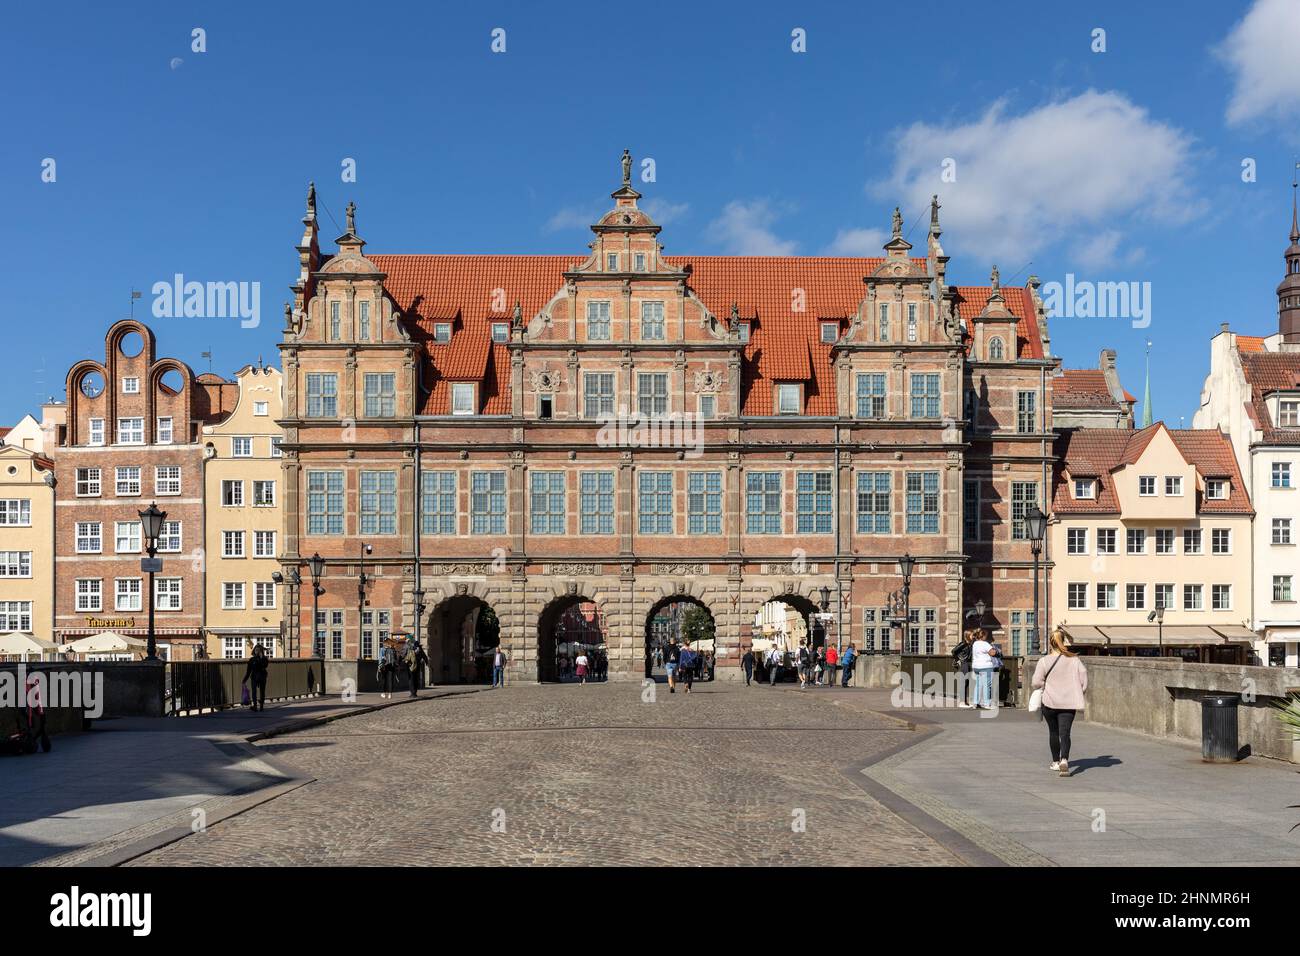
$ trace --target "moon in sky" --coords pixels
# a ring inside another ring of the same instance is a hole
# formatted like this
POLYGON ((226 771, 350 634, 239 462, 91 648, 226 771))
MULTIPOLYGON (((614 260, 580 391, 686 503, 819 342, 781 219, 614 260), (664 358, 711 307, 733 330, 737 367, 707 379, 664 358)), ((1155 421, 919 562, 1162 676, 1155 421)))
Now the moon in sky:
POLYGON ((175 70, 181 66, 183 62, 182 58, 178 57, 174 57, 169 61, 170 69, 175 70))

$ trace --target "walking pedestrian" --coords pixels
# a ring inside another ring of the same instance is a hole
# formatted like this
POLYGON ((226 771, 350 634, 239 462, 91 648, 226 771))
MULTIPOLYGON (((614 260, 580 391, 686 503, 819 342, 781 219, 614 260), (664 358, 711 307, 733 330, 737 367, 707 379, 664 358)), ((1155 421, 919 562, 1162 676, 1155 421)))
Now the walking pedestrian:
POLYGON ((958 707, 968 709, 973 706, 973 691, 971 674, 973 655, 974 629, 965 629, 961 641, 954 647, 951 653, 958 681, 958 707))
POLYGON ((675 693, 676 683, 676 676, 680 660, 681 649, 674 638, 667 649, 665 660, 665 667, 670 693, 675 693))
POLYGON ((248 661, 243 679, 244 685, 250 685, 250 693, 251 711, 264 711, 267 679, 269 664, 265 649, 260 643, 253 648, 253 653, 248 661))
POLYGON ((981 628, 977 628, 974 632, 971 648, 972 652, 972 667, 975 677, 975 691, 974 708, 979 709, 992 708, 992 682, 995 665, 993 657, 994 648, 987 638, 987 633, 981 628))
POLYGON ((857 657, 858 656, 854 645, 850 643, 845 650, 842 660, 842 675, 841 686, 847 688, 852 678, 857 657))
POLYGON ((690 694, 692 687, 699 656, 688 644, 681 647, 679 654, 679 661, 678 674, 685 677, 685 693, 690 694))
POLYGON ((745 652, 741 659, 741 665, 744 672, 746 686, 750 686, 755 664, 755 656, 751 646, 745 652))
MULTIPOLYGON (((1068 761, 1071 747, 1071 729, 1077 711, 1084 707, 1084 697, 1087 687, 1087 672, 1082 660, 1069 649, 1062 631, 1056 628, 1049 637, 1049 654, 1038 661, 1032 680, 1032 687, 1042 693, 1038 695, 1043 718, 1048 725, 1049 743, 1052 759, 1049 769, 1056 771, 1060 777, 1068 777, 1070 773, 1068 761)), ((1031 696, 1031 709, 1034 702, 1031 696)))
POLYGON ((813 656, 810 649, 805 641, 801 641, 799 646, 797 662, 801 690, 806 688, 813 675, 813 656))
POLYGON ((766 662, 768 669, 769 685, 774 686, 777 680, 783 660, 783 654, 778 648, 775 640, 767 653, 766 662))
POLYGON ((504 688, 504 671, 508 659, 502 647, 498 644, 493 653, 492 658, 492 689, 499 687, 504 688))
POLYGON ((581 686, 585 684, 588 671, 589 661, 588 657, 585 651, 580 649, 577 657, 575 661, 576 669, 576 675, 581 686))
POLYGON ((404 661, 408 668, 410 697, 415 699, 418 695, 421 673, 428 659, 417 637, 409 641, 404 661))
POLYGON ((392 699, 393 680, 397 667, 397 656, 395 650, 391 644, 383 644, 379 649, 379 657, 377 671, 378 680, 382 699, 392 699))

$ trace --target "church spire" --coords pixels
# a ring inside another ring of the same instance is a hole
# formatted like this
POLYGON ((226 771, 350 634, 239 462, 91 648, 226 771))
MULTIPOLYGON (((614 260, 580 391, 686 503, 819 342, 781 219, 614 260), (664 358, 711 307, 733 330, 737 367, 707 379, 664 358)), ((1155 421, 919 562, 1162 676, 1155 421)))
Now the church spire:
MULTIPOLYGON (((1284 253, 1285 267, 1284 278, 1277 287, 1279 327, 1283 342, 1292 345, 1300 345, 1300 217, 1297 213, 1297 190, 1300 186, 1295 172, 1293 172, 1293 212, 1289 246, 1284 253)), ((1300 163, 1296 163, 1296 169, 1300 171, 1300 163)))
POLYGON ((1150 426, 1153 420, 1151 406, 1150 373, 1150 354, 1152 343, 1148 338, 1146 345, 1146 370, 1143 403, 1143 413, 1142 428, 1150 426))

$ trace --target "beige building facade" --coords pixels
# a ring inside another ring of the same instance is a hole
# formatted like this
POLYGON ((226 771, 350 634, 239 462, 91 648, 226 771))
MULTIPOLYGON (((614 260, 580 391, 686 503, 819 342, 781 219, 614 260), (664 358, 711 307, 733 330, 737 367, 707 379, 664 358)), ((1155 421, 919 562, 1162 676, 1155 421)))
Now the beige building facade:
POLYGON ((28 415, 0 440, 0 633, 27 633, 47 642, 52 639, 54 616, 54 472, 52 462, 43 456, 42 432, 34 420, 28 415))
POLYGON ((1053 619, 1083 652, 1128 656, 1164 654, 1201 662, 1240 663, 1249 659, 1252 636, 1251 535, 1253 514, 1249 496, 1226 437, 1215 430, 1170 430, 1160 422, 1141 430, 1079 429, 1064 435, 1058 444, 1061 457, 1049 534, 1055 565, 1052 583, 1053 619))
POLYGON ((286 653, 281 633, 282 595, 271 574, 279 569, 277 557, 283 520, 281 506, 281 454, 282 376, 278 369, 250 365, 237 373, 238 402, 227 419, 203 428, 205 512, 205 602, 204 629, 207 654, 213 658, 241 658, 250 655, 254 644, 261 644, 274 657, 286 653))

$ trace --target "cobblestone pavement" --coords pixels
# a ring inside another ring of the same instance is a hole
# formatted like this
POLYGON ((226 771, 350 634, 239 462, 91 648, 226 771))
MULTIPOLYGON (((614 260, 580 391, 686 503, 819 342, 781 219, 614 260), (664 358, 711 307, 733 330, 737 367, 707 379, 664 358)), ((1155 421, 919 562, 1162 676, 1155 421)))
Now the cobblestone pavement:
POLYGON ((903 727, 877 715, 809 699, 854 691, 799 691, 718 683, 701 685, 689 696, 657 684, 655 702, 647 703, 635 682, 600 685, 518 685, 502 690, 423 702, 351 718, 263 742, 265 752, 317 781, 138 859, 133 865, 578 864, 959 865, 959 858, 870 797, 842 768, 916 738, 903 727))

